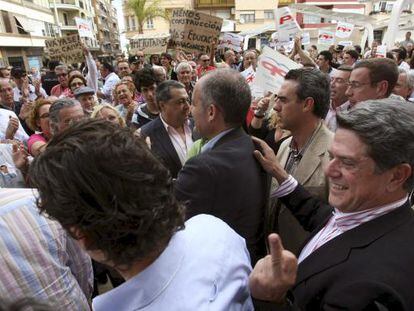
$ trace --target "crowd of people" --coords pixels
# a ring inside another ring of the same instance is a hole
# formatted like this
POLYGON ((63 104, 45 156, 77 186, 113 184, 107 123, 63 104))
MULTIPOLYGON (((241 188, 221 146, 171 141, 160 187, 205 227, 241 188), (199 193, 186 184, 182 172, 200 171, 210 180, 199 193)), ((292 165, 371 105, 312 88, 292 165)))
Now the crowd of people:
POLYGON ((0 258, 0 303, 5 311, 29 306, 36 310, 414 310, 414 295, 409 285, 414 277, 413 263, 414 212, 411 208, 414 183, 414 59, 411 32, 406 37, 383 57, 377 54, 378 41, 363 50, 358 46, 336 46, 320 51, 313 45, 304 50, 299 37, 295 38, 292 51, 278 50, 303 66, 287 73, 279 89, 255 99, 243 73, 250 68, 256 71, 260 52, 252 48, 241 53, 229 49, 221 51, 213 44, 210 54, 186 53, 180 50, 147 56, 141 51, 112 63, 96 60, 84 47, 85 62, 80 66, 51 61, 41 73, 19 67, 0 67, 0 243, 2 247, 0 258))

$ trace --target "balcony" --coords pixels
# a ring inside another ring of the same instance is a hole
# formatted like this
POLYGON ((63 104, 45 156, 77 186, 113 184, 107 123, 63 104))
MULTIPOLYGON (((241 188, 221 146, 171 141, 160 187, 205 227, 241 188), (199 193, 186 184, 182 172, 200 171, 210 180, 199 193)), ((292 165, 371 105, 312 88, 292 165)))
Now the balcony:
POLYGON ((195 5, 197 9, 208 8, 228 8, 235 7, 235 0, 195 0, 195 5))
POLYGON ((75 21, 71 20, 66 23, 62 23, 61 28, 61 30, 72 30, 77 31, 77 27, 75 21))
POLYGON ((50 0, 50 7, 53 8, 56 6, 57 9, 74 10, 78 11, 82 8, 80 8, 78 0, 50 0))

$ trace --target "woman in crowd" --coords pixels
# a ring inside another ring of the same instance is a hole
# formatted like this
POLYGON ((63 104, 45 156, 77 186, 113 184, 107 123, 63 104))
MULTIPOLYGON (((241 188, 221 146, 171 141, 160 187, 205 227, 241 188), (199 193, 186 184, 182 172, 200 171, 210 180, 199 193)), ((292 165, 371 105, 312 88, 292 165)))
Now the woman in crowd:
POLYGON ((87 85, 87 81, 86 80, 82 74, 72 74, 74 75, 70 75, 68 83, 70 90, 71 91, 69 97, 74 97, 73 93, 74 95, 75 90, 83 86, 85 86, 87 85))
POLYGON ((125 120, 127 125, 129 125, 131 121, 134 111, 138 107, 138 103, 134 100, 136 91, 135 87, 133 83, 128 81, 124 81, 126 82, 121 82, 116 85, 113 91, 113 97, 116 104, 116 109, 124 120, 125 120))
POLYGON ((177 76, 173 69, 174 69, 173 63, 173 59, 170 53, 162 53, 160 58, 161 64, 165 69, 166 70, 167 80, 177 80, 177 76))
POLYGON ((108 104, 106 104, 96 105, 91 115, 91 119, 100 118, 104 119, 107 121, 116 124, 120 125, 121 127, 125 127, 126 125, 125 121, 120 115, 118 111, 112 106, 108 104))
POLYGON ((28 150, 31 155, 35 157, 36 156, 43 152, 47 145, 47 143, 50 139, 52 135, 49 126, 49 109, 52 103, 49 99, 38 99, 34 104, 27 120, 28 126, 35 132, 28 140, 28 150))

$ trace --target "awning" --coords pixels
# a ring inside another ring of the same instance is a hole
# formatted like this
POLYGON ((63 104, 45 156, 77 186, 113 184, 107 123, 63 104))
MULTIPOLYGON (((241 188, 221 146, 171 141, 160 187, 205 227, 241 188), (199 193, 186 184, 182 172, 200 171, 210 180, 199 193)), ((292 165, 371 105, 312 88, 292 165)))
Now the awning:
POLYGON ((19 15, 14 15, 15 18, 17 23, 17 26, 22 28, 25 32, 34 32, 34 30, 33 26, 31 22, 27 17, 19 15))

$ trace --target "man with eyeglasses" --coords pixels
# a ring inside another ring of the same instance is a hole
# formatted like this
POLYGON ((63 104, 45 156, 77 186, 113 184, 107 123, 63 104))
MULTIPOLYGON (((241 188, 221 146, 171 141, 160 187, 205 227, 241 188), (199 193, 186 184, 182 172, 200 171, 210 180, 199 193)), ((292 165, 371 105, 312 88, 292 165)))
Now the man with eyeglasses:
POLYGON ((63 95, 71 93, 70 92, 70 90, 68 86, 68 68, 64 65, 60 65, 55 67, 55 72, 58 79, 59 84, 55 86, 51 89, 51 96, 54 96, 59 97, 63 95))
POLYGON ((61 132, 67 128, 72 124, 85 118, 86 117, 83 109, 81 105, 78 101, 68 98, 61 98, 53 103, 50 107, 49 112, 49 117, 50 129, 53 136, 61 132))
POLYGON ((349 100, 351 108, 360 102, 372 99, 382 99, 390 96, 397 82, 399 73, 398 72, 398 68, 395 62, 390 59, 384 58, 373 58, 369 59, 366 59, 356 63, 351 73, 349 80, 348 87, 345 93, 349 100))
POLYGON ((210 56, 206 54, 203 53, 199 55, 199 64, 196 71, 197 71, 197 75, 198 79, 199 79, 207 73, 212 70, 215 70, 216 68, 214 65, 214 61, 212 61, 210 56))
POLYGON ((173 178, 176 178, 179 171, 187 160, 187 153, 193 144, 192 133, 193 124, 189 121, 190 107, 189 96, 184 85, 174 80, 168 80, 158 85, 156 92, 156 101, 160 110, 160 115, 155 119, 145 125, 141 129, 141 135, 144 137, 149 137, 151 142, 151 149, 161 160, 169 170, 173 178))
POLYGON ((352 70, 352 66, 342 65, 335 72, 331 74, 330 91, 330 105, 329 110, 325 118, 325 124, 331 131, 335 132, 337 127, 336 118, 336 112, 348 109, 349 105, 348 98, 345 93, 348 87, 349 78, 352 70))

